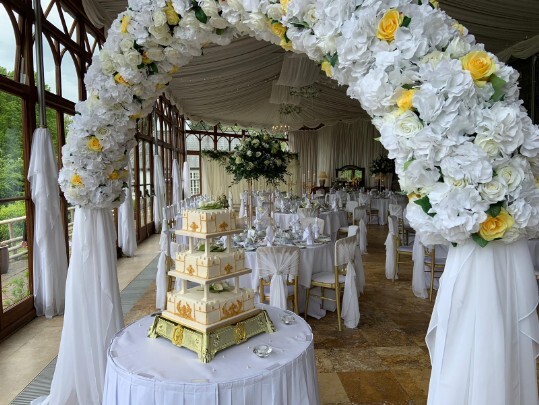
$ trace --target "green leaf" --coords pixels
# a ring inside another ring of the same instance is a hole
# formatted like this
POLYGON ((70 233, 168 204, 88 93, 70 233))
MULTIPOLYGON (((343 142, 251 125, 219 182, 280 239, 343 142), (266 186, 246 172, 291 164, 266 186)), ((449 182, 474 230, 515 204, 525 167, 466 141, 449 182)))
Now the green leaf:
POLYGON ((404 16, 403 20, 400 26, 403 27, 408 27, 411 21, 411 18, 407 16, 404 16))
POLYGON ((414 88, 413 85, 414 84, 403 84, 401 87, 407 90, 410 90, 414 88))
POLYGON ((335 53, 332 55, 326 55, 326 58, 333 68, 335 66, 338 60, 338 55, 339 54, 335 53))
POLYGON ((195 17, 202 23, 207 23, 208 18, 202 8, 197 6, 198 7, 194 8, 195 12, 195 17))
POLYGON ((501 201, 494 204, 491 204, 489 208, 486 212, 489 215, 493 217, 497 217, 500 214, 503 203, 502 201, 501 201))
POLYGON ((421 198, 414 201, 417 204, 422 207, 423 211, 432 217, 435 216, 435 213, 429 213, 429 211, 432 207, 429 199, 428 196, 425 196, 421 198))
POLYGON ((494 90, 494 94, 492 95, 490 100, 494 102, 501 101, 504 96, 503 88, 506 83, 507 82, 494 74, 492 74, 489 80, 492 85, 494 90))
POLYGON ((457 247, 459 245, 457 243, 453 242, 450 244, 454 247, 457 247))
POLYGON ((422 6, 421 5, 423 4, 421 0, 418 0, 418 5, 422 6))
POLYGON ((480 246, 483 247, 485 247, 489 242, 482 238, 478 233, 475 233, 471 235, 473 240, 480 246))
POLYGON ((415 159, 414 160, 413 158, 405 162, 403 167, 405 171, 406 170, 407 170, 409 166, 415 159))
POLYGON ((308 24, 304 22, 303 23, 301 22, 294 22, 296 23, 292 23, 292 27, 293 26, 297 28, 309 28, 308 24))
POLYGON ((221 35, 227 30, 225 29, 218 29, 220 28, 216 29, 216 33, 217 35, 221 35))
POLYGON ((153 74, 158 73, 158 68, 155 62, 152 62, 152 63, 148 65, 149 70, 149 74, 153 74))

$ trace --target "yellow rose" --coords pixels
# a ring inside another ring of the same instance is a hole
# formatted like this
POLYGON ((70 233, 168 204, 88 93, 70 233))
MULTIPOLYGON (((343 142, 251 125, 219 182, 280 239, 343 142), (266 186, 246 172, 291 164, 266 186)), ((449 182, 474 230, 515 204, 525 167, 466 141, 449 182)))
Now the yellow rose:
POLYGON ((170 74, 174 74, 178 72, 180 70, 178 66, 174 66, 166 73, 170 74))
POLYGON ((288 5, 290 0, 280 0, 280 3, 282 7, 285 14, 286 14, 288 5))
POLYGON ((88 141, 87 143, 87 147, 91 150, 95 152, 99 152, 102 151, 103 148, 99 140, 99 139, 94 136, 90 136, 88 141))
POLYGON ((148 65, 146 64, 151 64, 153 61, 149 58, 148 57, 146 52, 143 52, 142 57, 142 63, 148 65))
POLYGON ((166 88, 167 86, 167 84, 163 83, 158 83, 156 86, 156 90, 161 90, 166 88))
POLYGON ((395 33, 403 21, 404 17, 402 13, 395 9, 389 9, 382 18, 379 22, 376 36, 381 40, 385 40, 391 42, 394 38, 395 33))
POLYGON ((454 24, 453 22, 452 28, 453 28, 458 31, 460 35, 465 35, 465 27, 461 24, 457 22, 455 22, 454 24))
POLYGON ((282 25, 282 24, 278 22, 276 23, 272 23, 271 26, 271 31, 272 33, 280 38, 284 38, 285 34, 286 34, 287 28, 282 25))
POLYGON ((83 186, 84 184, 81 177, 77 174, 73 174, 73 175, 71 178, 71 184, 74 186, 83 186))
POLYGON ((332 67, 330 62, 326 60, 324 60, 321 65, 322 72, 323 71, 324 71, 328 77, 332 77, 332 67))
POLYGON ((497 70, 496 64, 494 62, 485 51, 472 51, 468 53, 468 54, 461 58, 462 67, 470 72, 473 79, 478 86, 482 86, 486 84, 491 75, 497 70))
POLYGON ((416 91, 416 89, 412 89, 408 90, 404 90, 399 97, 396 102, 398 107, 403 111, 407 110, 411 110, 413 108, 412 99, 416 91))
POLYGON ((167 2, 167 5, 163 10, 167 18, 167 23, 170 25, 175 26, 173 25, 178 25, 180 20, 180 16, 176 13, 173 7, 171 1, 167 2))
POLYGON ((124 15, 121 20, 121 24, 120 31, 123 33, 127 33, 127 28, 129 23, 131 19, 131 17, 127 15, 124 15))
POLYGON ((116 180, 120 177, 118 172, 117 171, 113 171, 108 177, 109 180, 116 180))
POLYGON ((409 202, 413 202, 414 201, 422 198, 422 195, 418 193, 413 192, 407 195, 409 202))
POLYGON ((129 83, 118 73, 117 72, 114 76, 114 81, 115 79, 116 83, 124 85, 128 85, 129 83))
POLYGON ((435 8, 439 8, 439 1, 437 0, 430 0, 429 2, 432 7, 435 8))
POLYGON ((291 51, 293 47, 291 41, 286 41, 286 39, 282 38, 280 42, 280 46, 286 51, 291 51))
POLYGON ((502 238, 506 231, 513 226, 514 220, 508 212, 502 207, 500 213, 495 218, 487 214, 487 219, 480 226, 479 234, 484 240, 489 241, 502 238))

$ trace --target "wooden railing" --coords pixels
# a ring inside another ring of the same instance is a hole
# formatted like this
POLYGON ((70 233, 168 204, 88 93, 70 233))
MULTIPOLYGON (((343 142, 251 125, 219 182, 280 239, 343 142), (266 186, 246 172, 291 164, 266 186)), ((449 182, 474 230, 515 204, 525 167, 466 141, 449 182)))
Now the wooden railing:
POLYGON ((20 222, 24 222, 27 218, 24 216, 15 218, 3 220, 0 221, 0 226, 7 225, 8 229, 9 238, 6 240, 0 241, 0 245, 7 245, 9 254, 10 262, 23 256, 28 254, 27 248, 22 246, 23 236, 15 236, 14 225, 20 222))

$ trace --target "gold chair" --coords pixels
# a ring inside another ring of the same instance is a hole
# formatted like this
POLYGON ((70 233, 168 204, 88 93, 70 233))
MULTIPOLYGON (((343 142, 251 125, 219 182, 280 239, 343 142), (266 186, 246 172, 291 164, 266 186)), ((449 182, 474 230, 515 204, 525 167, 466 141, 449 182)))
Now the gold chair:
POLYGON ((299 284, 298 280, 299 262, 299 248, 286 246, 276 246, 274 247, 262 247, 258 248, 256 253, 257 259, 257 265, 259 272, 259 294, 260 302, 267 302, 272 305, 276 305, 270 302, 270 297, 266 292, 271 295, 271 280, 277 273, 285 278, 285 285, 287 296, 287 302, 290 301, 294 312, 299 314, 298 295, 299 284), (266 287, 270 287, 270 291, 267 291, 266 287))
POLYGON ((305 314, 305 318, 307 317, 309 300, 311 295, 311 289, 318 287, 322 288, 319 297, 323 300, 336 301, 336 305, 339 331, 342 331, 341 322, 341 293, 344 292, 344 288, 346 273, 346 269, 349 262, 354 259, 350 254, 347 260, 341 252, 346 251, 352 252, 355 248, 357 240, 356 235, 336 240, 335 247, 335 254, 334 271, 330 271, 313 274, 310 286, 306 291, 305 314), (330 289, 335 291, 335 299, 324 296, 324 289, 330 289))
POLYGON ((379 223, 380 221, 380 212, 378 208, 373 208, 372 206, 372 202, 370 199, 369 202, 367 206, 367 212, 369 219, 369 223, 372 223, 373 218, 376 218, 379 223))
POLYGON ((425 271, 430 273, 430 278, 429 299, 432 303, 432 298, 434 286, 434 279, 439 278, 444 270, 446 261, 446 258, 436 257, 435 251, 435 247, 429 248, 425 247, 425 255, 424 259, 425 271))
POLYGON ((394 251, 394 262, 395 264, 393 274, 393 281, 395 281, 398 275, 399 271, 399 264, 412 263, 413 246, 405 245, 402 244, 399 236, 398 219, 395 215, 390 215, 388 218, 388 223, 389 231, 393 237, 394 251))

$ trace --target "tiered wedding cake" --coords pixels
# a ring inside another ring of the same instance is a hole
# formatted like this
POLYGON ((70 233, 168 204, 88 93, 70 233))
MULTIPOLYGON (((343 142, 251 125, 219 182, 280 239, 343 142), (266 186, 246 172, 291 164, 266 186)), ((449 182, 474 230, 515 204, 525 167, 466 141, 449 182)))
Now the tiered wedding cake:
POLYGON ((242 232, 237 228, 235 211, 227 209, 195 209, 184 211, 182 215, 182 228, 177 234, 189 237, 189 251, 177 254, 175 270, 168 273, 172 276, 182 279, 181 290, 167 293, 167 306, 162 315, 168 319, 179 322, 183 325, 205 332, 219 326, 227 325, 248 317, 258 311, 254 306, 254 293, 252 289, 239 288, 239 276, 250 273, 250 269, 245 269, 245 257, 243 251, 231 249, 231 238, 227 238, 226 248, 221 252, 212 252, 210 247, 214 239, 242 232), (205 240, 204 251, 197 251, 195 244, 196 239, 201 239, 205 240), (187 281, 196 282, 198 286, 187 289, 187 281), (230 285, 225 280, 235 278, 234 286, 230 285))

